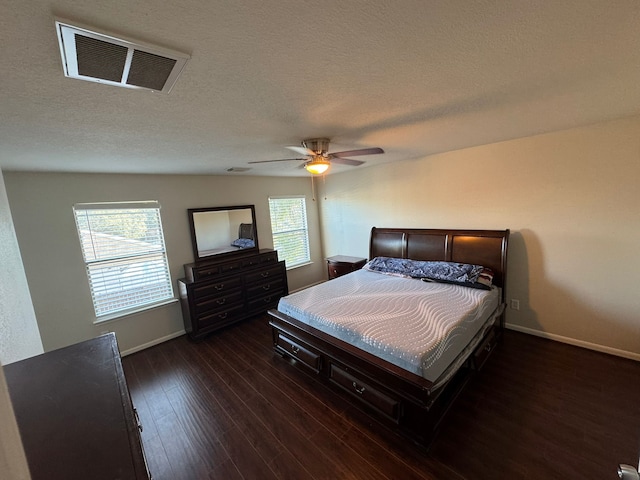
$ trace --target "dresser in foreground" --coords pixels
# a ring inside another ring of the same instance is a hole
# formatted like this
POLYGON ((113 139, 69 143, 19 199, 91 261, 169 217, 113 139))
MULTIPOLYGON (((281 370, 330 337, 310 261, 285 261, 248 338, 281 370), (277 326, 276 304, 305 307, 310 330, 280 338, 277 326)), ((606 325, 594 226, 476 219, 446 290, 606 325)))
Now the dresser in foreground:
POLYGON ((140 436, 140 425, 133 407, 122 366, 115 335, 112 333, 4 366, 4 372, 31 474, 32 480, 112 480, 149 479, 140 436))

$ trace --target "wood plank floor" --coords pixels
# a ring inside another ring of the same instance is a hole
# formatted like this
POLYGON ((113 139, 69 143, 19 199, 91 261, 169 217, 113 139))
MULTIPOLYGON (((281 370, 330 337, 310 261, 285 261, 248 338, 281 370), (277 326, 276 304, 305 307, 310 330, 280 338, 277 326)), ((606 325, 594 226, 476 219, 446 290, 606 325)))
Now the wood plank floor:
POLYGON ((509 331, 482 370, 476 374, 456 401, 429 453, 370 420, 309 374, 295 368, 273 352, 266 315, 224 330, 197 344, 180 337, 122 359, 132 397, 144 427, 142 438, 154 480, 247 479, 570 479, 597 479, 616 478, 617 463, 637 464, 640 441, 640 363, 509 331))

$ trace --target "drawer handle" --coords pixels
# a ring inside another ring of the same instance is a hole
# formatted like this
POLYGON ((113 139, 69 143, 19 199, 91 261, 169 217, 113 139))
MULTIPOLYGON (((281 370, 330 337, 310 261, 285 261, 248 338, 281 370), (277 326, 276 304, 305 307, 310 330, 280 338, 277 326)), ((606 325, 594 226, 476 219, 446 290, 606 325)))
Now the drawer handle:
POLYGON ((365 387, 363 386, 359 388, 356 382, 354 381, 352 384, 356 392, 361 395, 364 393, 365 389, 365 387))
POLYGON ((273 297, 269 296, 267 298, 266 296, 263 300, 264 303, 270 303, 272 298, 273 297))
POLYGON ((270 289, 271 288, 271 284, 266 284, 268 285, 265 285, 261 288, 266 291, 270 289))
POLYGON ((222 290, 224 288, 224 284, 222 283, 223 284, 219 284, 215 285, 215 289, 218 290, 222 290))
POLYGON ((140 432, 143 432, 143 427, 141 423, 138 423, 137 426, 140 432))
POLYGON ((216 303, 220 305, 221 305, 225 304, 226 300, 226 298, 222 298, 224 299, 220 299, 216 300, 216 303))
POLYGON ((219 314, 217 318, 224 319, 228 316, 228 312, 224 312, 223 314, 219 314))
POLYGON ((261 276, 264 278, 268 277, 270 273, 271 272, 265 271, 267 272, 261 272, 261 276))
POLYGON ((294 345, 293 344, 291 349, 293 354, 296 355, 299 353, 300 349, 300 348, 294 345))
POLYGON ((492 344, 489 344, 485 346, 484 350, 487 352, 491 352, 493 347, 492 344))

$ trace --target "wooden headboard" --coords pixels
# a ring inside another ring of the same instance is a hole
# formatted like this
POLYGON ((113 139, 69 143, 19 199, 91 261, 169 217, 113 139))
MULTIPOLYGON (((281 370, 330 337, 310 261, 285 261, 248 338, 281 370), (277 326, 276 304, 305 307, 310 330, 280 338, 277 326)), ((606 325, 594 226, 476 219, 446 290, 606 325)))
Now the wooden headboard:
POLYGON ((494 284, 503 288, 503 299, 504 301, 507 269, 507 249, 510 230, 466 230, 379 228, 373 227, 371 231, 369 255, 369 259, 379 256, 432 261, 444 261, 482 265, 494 271, 494 284))

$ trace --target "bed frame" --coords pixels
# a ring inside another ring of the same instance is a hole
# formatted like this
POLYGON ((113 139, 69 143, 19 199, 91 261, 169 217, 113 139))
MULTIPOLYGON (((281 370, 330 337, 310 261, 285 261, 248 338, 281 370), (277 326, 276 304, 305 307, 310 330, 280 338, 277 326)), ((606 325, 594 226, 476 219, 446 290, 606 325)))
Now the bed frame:
POLYGON ((369 257, 384 256, 418 260, 445 261, 483 265, 494 271, 494 284, 502 288, 502 305, 490 324, 479 332, 438 380, 431 382, 312 327, 276 310, 269 310, 275 351, 296 366, 314 371, 320 379, 333 387, 361 409, 422 445, 429 446, 442 419, 472 373, 481 368, 499 339, 504 323, 504 308, 506 295, 507 253, 509 230, 458 230, 377 228, 371 230, 369 257))

